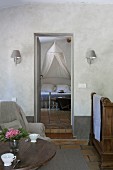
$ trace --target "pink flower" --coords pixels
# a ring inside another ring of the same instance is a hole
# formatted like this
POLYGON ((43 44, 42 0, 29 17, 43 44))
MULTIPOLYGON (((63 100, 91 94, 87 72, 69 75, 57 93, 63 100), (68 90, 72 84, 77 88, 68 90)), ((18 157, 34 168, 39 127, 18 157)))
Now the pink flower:
POLYGON ((20 131, 12 128, 10 129, 6 132, 5 138, 6 137, 8 139, 12 138, 13 137, 14 137, 20 133, 20 131))

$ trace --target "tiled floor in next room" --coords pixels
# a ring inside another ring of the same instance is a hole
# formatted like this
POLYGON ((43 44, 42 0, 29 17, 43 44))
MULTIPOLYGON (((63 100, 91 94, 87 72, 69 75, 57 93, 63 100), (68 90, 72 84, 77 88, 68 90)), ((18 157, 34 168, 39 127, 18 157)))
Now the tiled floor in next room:
POLYGON ((72 132, 71 119, 71 111, 55 110, 41 109, 41 122, 44 123, 46 130, 46 135, 51 138, 65 138, 70 139, 68 138, 73 138, 72 132))

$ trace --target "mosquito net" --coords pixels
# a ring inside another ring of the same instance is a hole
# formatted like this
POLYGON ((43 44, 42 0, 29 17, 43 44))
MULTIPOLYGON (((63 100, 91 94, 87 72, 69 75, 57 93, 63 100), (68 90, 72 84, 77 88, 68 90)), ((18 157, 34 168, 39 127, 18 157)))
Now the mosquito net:
POLYGON ((69 79, 71 78, 69 71, 67 67, 65 56, 63 52, 58 45, 54 42, 50 49, 48 51, 45 57, 42 69, 42 73, 43 77, 58 77, 62 78, 61 77, 69 79))

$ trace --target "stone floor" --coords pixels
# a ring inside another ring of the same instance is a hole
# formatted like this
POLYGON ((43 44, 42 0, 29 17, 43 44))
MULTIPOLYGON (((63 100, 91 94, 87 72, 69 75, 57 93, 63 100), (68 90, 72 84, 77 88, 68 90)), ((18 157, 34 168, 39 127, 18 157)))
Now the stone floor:
POLYGON ((57 140, 53 139, 53 141, 59 148, 72 149, 72 148, 74 149, 78 148, 82 150, 81 151, 84 157, 89 168, 89 170, 100 170, 99 166, 100 162, 100 160, 99 156, 97 152, 93 146, 89 146, 88 143, 88 141, 84 140, 69 139, 59 140, 61 139, 57 140))
MULTIPOLYGON (((71 124, 70 119, 70 112, 62 111, 61 112, 59 111, 51 110, 50 112, 47 110, 42 110, 41 117, 41 123, 42 121, 45 125, 46 129, 46 135, 52 139, 52 143, 53 141, 57 146, 57 147, 61 149, 62 148, 68 149, 77 148, 81 149, 81 151, 86 161, 89 168, 89 170, 100 170, 99 166, 100 164, 100 158, 97 152, 93 146, 89 146, 87 140, 77 140, 76 137, 73 137, 72 132, 71 124)), ((108 169, 104 169, 104 170, 108 170, 108 169)), ((110 170, 113 170, 113 169, 109 169, 110 170)))

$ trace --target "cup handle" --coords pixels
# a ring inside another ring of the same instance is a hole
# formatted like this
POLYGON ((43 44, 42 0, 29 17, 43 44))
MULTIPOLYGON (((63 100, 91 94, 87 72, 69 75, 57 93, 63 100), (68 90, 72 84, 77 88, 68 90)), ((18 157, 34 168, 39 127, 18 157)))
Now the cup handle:
POLYGON ((14 161, 16 158, 16 156, 14 156, 13 159, 14 161))

